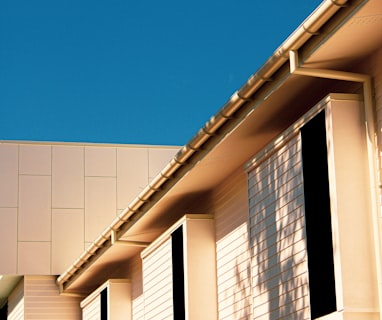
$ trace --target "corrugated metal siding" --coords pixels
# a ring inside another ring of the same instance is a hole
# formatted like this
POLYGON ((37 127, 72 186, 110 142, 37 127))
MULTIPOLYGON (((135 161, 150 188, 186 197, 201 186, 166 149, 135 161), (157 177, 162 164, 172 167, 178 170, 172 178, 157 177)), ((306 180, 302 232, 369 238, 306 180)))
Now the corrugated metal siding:
POLYGON ((8 320, 23 320, 24 318, 24 282, 25 281, 21 280, 9 297, 8 300, 8 320))
POLYGON ((85 320, 99 320, 100 318, 101 312, 101 308, 100 295, 97 295, 94 299, 94 300, 84 307, 82 313, 82 319, 85 320))
POLYGON ((307 264, 305 241, 302 169, 300 136, 297 135, 267 158, 258 160, 256 165, 248 174, 249 189, 250 239, 252 254, 251 269, 253 293, 253 318, 258 319, 302 319, 309 316, 309 308, 307 264))
POLYGON ((25 310, 25 320, 33 319, 66 320, 72 320, 81 319, 80 298, 61 296, 60 297, 58 288, 56 285, 54 276, 24 276, 24 290, 25 298, 24 296, 25 310))
POLYGON ((249 319, 251 314, 250 259, 248 228, 247 224, 248 218, 247 177, 241 168, 224 182, 214 195, 215 211, 217 263, 218 307, 219 319, 249 319))
POLYGON ((145 320, 150 320, 173 319, 173 307, 172 284, 172 262, 171 239, 168 239, 157 249, 143 259, 143 279, 145 314, 145 320))

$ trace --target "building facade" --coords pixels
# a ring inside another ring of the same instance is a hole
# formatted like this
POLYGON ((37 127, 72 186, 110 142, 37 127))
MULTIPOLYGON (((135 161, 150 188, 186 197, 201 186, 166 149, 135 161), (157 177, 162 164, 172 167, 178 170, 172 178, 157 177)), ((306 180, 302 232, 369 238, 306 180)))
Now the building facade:
POLYGON ((382 292, 381 217, 382 45, 382 2, 378 0, 323 2, 262 66, 140 192, 124 207, 122 211, 70 265, 55 278, 50 275, 25 275, 8 297, 8 319, 48 319, 220 319, 381 319, 382 292), (46 280, 46 287, 55 288, 55 293, 40 294, 37 285, 46 280), (51 310, 41 305, 53 297, 57 299, 51 310), (70 307, 60 315, 56 314, 60 304, 70 307))
MULTIPOLYGON (((2 308, 10 291, 25 274, 24 283, 28 283, 32 276, 43 276, 51 276, 61 274, 92 242, 149 182, 174 155, 180 147, 169 147, 67 143, 19 142, 2 141, 0 145, 0 263, 0 298, 2 308)), ((49 278, 54 286, 54 278, 49 278)))

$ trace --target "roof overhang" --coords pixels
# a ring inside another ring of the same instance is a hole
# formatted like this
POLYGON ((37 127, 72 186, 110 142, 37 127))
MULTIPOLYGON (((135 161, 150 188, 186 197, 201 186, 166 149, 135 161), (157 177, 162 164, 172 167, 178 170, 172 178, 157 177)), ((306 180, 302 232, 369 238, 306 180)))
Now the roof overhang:
POLYGON ((172 224, 186 213, 205 213, 200 199, 208 200, 211 192, 224 179, 240 167, 294 121, 326 95, 333 80, 327 80, 290 75, 288 50, 298 50, 302 61, 305 67, 348 70, 356 67, 357 63, 382 46, 382 2, 378 0, 364 1, 356 0, 339 7, 332 1, 324 1, 320 6, 268 60, 194 137, 176 156, 169 164, 92 245, 58 280, 63 292, 87 294, 109 278, 116 277, 127 277, 126 264, 141 251, 144 246, 153 241, 172 224))

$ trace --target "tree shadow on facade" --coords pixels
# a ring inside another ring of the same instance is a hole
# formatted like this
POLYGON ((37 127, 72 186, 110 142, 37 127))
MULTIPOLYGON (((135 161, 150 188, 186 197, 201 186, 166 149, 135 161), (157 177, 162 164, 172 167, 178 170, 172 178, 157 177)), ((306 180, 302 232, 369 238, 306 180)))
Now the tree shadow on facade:
POLYGON ((250 279, 250 264, 248 263, 245 271, 247 272, 243 276, 239 268, 239 262, 236 258, 235 266, 235 270, 236 284, 234 295, 234 301, 239 303, 234 303, 234 314, 239 316, 237 319, 249 319, 251 314, 250 288, 250 286, 246 285, 248 279, 250 279))
POLYGON ((304 220, 302 173, 301 169, 300 140, 298 136, 292 139, 285 145, 259 164, 256 168, 249 173, 250 219, 249 229, 251 253, 251 281, 253 302, 253 318, 266 315, 268 319, 304 319, 308 314, 309 303, 304 220))

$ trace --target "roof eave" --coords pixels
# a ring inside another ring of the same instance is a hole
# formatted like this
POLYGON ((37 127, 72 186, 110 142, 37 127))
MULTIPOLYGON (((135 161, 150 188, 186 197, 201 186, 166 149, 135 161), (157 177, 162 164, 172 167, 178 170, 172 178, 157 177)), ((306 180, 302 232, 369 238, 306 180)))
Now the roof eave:
POLYGON ((193 168, 195 164, 206 156, 210 150, 219 144, 222 140, 238 123, 244 119, 247 111, 240 112, 240 116, 236 116, 249 102, 253 102, 257 91, 265 85, 283 66, 289 59, 289 50, 300 50, 339 10, 347 10, 346 14, 350 16, 368 1, 362 0, 352 2, 351 6, 345 7, 347 0, 337 1, 325 0, 274 53, 257 72, 250 77, 239 90, 235 92, 227 102, 176 155, 169 163, 139 195, 129 205, 75 262, 63 273, 58 277, 57 282, 64 293, 75 281, 111 247, 125 232, 148 212, 183 176, 193 168))

